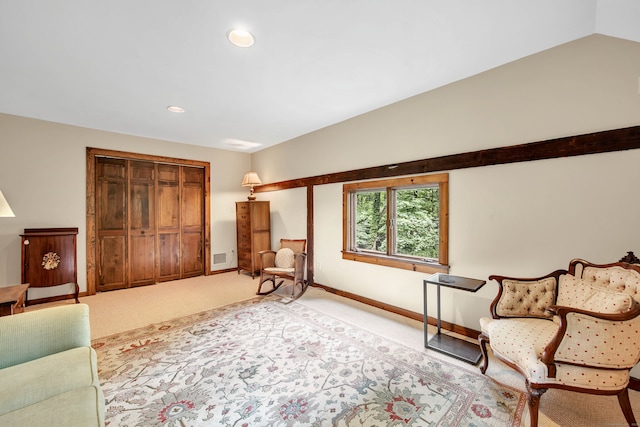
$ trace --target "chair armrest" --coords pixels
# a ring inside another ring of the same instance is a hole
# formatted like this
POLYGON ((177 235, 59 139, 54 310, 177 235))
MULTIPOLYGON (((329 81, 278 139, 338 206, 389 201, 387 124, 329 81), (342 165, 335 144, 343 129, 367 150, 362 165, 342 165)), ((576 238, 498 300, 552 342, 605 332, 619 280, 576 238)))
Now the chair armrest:
POLYGON ((294 281, 296 282, 304 280, 305 273, 306 259, 307 255, 306 252, 299 252, 294 254, 294 281))
POLYGON ((260 257, 261 263, 261 269, 275 267, 275 261, 276 251, 269 250, 265 250, 263 251, 259 251, 258 253, 260 257))
POLYGON ((298 253, 294 253, 294 266, 296 269, 300 269, 300 268, 304 269, 306 260, 307 254, 306 252, 296 252, 298 253))
POLYGON ((517 278, 494 275, 489 276, 489 280, 494 280, 498 282, 499 288, 498 294, 492 302, 490 308, 493 319, 509 317, 523 317, 546 318, 552 317, 545 311, 548 307, 556 302, 557 294, 557 286, 560 276, 568 272, 565 270, 557 270, 544 276, 533 278, 517 278))
POLYGON ((89 315, 89 307, 85 304, 73 304, 43 309, 9 316, 0 317, 0 369, 33 360, 52 354, 78 347, 91 346, 89 315))
POLYGON ((636 365, 640 359, 640 305, 636 304, 629 311, 622 313, 600 313, 563 306, 551 306, 548 310, 550 314, 554 315, 559 326, 558 330, 542 352, 541 360, 549 368, 549 377, 555 377, 555 362, 560 362, 591 367, 621 369, 630 368, 636 365), (604 355, 616 354, 614 359, 604 355))

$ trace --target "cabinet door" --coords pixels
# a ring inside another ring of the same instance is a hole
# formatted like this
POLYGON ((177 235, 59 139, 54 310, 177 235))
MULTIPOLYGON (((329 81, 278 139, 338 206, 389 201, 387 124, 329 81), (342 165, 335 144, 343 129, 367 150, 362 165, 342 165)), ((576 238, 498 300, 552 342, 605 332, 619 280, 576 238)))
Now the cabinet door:
POLYGON ((129 167, 129 237, 130 287, 155 283, 156 272, 155 253, 156 237, 155 214, 155 164, 150 162, 137 162, 131 161, 129 167))
MULTIPOLYGON (((76 260, 75 253, 76 247, 75 234, 62 235, 41 233, 43 234, 25 234, 25 238, 28 243, 24 247, 23 283, 29 283, 31 288, 53 286, 70 283, 76 283, 76 260), (56 257, 55 262, 55 266, 51 267, 45 265, 44 257, 50 253, 52 257, 56 257)), ((52 230, 64 230, 62 229, 49 229, 52 230)))
POLYGON ((271 237, 270 234, 270 205, 268 201, 252 202, 251 205, 252 239, 251 244, 252 248, 254 268, 257 270, 260 269, 260 259, 259 252, 265 250, 269 250, 271 237))
POLYGON ((127 220, 126 161, 121 159, 98 158, 96 164, 96 209, 97 255, 96 259, 97 289, 101 291, 127 287, 128 279, 127 220))

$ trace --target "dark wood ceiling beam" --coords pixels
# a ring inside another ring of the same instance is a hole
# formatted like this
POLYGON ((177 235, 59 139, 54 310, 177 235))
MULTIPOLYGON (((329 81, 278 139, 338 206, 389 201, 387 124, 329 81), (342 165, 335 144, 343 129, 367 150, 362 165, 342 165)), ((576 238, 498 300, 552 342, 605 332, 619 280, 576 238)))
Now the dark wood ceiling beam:
POLYGON ((267 192, 309 186, 419 174, 512 163, 628 150, 640 148, 640 126, 625 128, 516 145, 412 161, 315 176, 265 184, 255 187, 255 192, 267 192))

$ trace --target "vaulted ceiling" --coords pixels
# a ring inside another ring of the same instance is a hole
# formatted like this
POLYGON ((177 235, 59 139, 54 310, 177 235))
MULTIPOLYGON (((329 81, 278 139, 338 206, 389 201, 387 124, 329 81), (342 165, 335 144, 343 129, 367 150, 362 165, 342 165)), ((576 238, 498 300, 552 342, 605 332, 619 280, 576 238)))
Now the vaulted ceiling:
POLYGON ((252 152, 553 47, 591 34, 598 33, 640 42, 640 2, 636 0, 274 0, 109 0, 3 0, 0 4, 0 112, 102 130, 218 148, 252 152), (234 46, 226 38, 228 30, 241 27, 255 35, 255 44, 247 49, 234 46), (171 113, 166 108, 174 104, 183 108, 183 113, 171 113))

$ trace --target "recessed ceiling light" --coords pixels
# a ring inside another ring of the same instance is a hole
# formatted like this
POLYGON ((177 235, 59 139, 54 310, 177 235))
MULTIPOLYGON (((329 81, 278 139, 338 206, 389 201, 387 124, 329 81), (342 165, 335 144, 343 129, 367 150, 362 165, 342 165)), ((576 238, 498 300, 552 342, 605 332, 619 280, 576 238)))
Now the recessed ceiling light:
POLYGON ((239 47, 248 47, 252 46, 255 42, 254 36, 248 31, 240 29, 232 29, 227 32, 227 37, 232 44, 239 47))
POLYGON ((182 113, 186 111, 181 107, 172 105, 170 106, 168 106, 167 109, 168 111, 176 113, 182 113))

